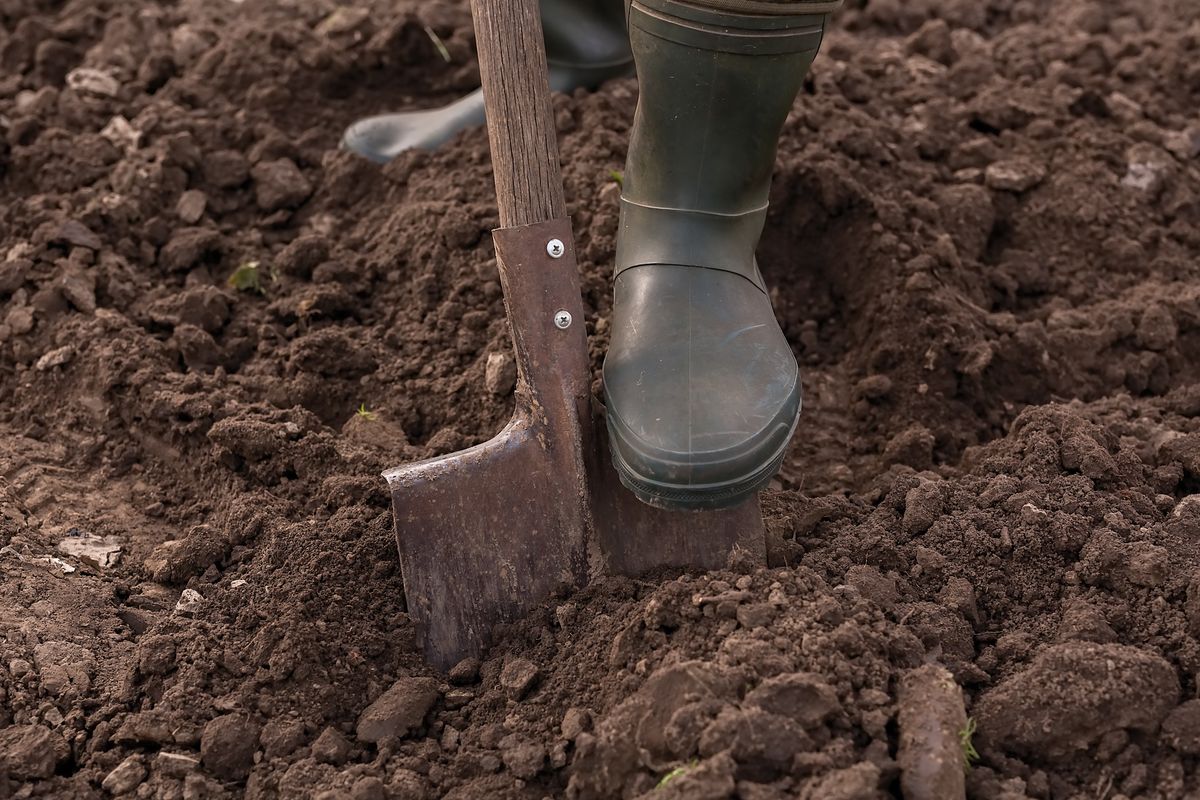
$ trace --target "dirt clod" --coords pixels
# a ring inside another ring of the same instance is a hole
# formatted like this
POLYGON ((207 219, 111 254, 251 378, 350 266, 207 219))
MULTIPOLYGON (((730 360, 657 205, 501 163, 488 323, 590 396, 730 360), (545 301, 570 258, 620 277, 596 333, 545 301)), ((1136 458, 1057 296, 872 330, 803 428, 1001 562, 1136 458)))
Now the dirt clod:
POLYGON ((335 728, 330 727, 325 729, 311 745, 312 756, 319 762, 339 766, 345 763, 350 754, 351 746, 345 737, 335 728))
POLYGON ((49 778, 56 768, 67 756, 66 743, 48 729, 39 725, 16 725, 0 731, 0 769, 19 780, 49 778))
POLYGON ((242 780, 249 774, 260 733, 258 726, 244 716, 237 714, 227 714, 213 719, 204 726, 200 739, 200 758, 205 770, 222 780, 242 780))
MULTIPOLYGON (((271 212, 286 208, 294 208, 304 202, 312 192, 312 185, 304 176, 294 162, 286 157, 272 161, 256 164, 250 172, 254 180, 256 201, 260 209, 266 212, 271 212)), ((232 180, 233 176, 222 175, 223 179, 232 180)))
POLYGON ((1170 663, 1143 651, 1116 644, 1068 643, 1047 648, 1027 667, 982 696, 976 708, 979 730, 988 740, 1037 761, 1066 756, 1093 743, 1108 732, 1122 729, 1153 732, 1179 701, 1180 687, 1170 663))
POLYGON ((746 695, 745 704, 790 718, 800 724, 802 728, 811 729, 820 725, 841 707, 835 691, 819 676, 802 673, 791 673, 768 679, 746 695))
POLYGON ((118 796, 130 793, 140 786, 147 776, 147 771, 140 756, 132 755, 125 759, 106 776, 102 783, 102 787, 113 795, 118 796))
POLYGON ((540 678, 539 670, 533 663, 525 659, 514 659, 506 663, 500 675, 500 683, 511 700, 521 700, 530 692, 540 678))
POLYGON ((356 734, 359 740, 371 743, 378 743, 385 739, 404 737, 421 726, 426 715, 439 697, 437 682, 429 678, 410 677, 400 679, 363 711, 358 720, 356 734))
POLYGON ((967 718, 960 689, 951 673, 943 667, 930 664, 911 671, 902 678, 899 694, 898 719, 900 740, 897 758, 901 772, 902 791, 906 800, 950 800, 966 797, 965 778, 970 765, 965 762, 962 737, 967 729, 967 718))

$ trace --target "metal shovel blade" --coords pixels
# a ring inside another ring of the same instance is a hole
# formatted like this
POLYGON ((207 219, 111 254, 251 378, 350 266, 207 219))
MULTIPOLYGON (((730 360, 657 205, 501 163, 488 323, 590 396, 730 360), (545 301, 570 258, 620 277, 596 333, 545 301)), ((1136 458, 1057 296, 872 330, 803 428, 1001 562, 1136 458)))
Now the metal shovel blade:
POLYGON ((565 219, 493 232, 519 373, 514 420, 494 439, 466 451, 392 469, 385 474, 392 492, 398 546, 408 605, 428 660, 438 669, 447 669, 466 656, 479 655, 497 623, 515 620, 561 588, 583 586, 587 577, 586 545, 588 489, 584 470, 581 421, 588 408, 588 372, 582 310, 569 224, 565 219))
POLYGON ((577 520, 577 505, 570 492, 546 486, 560 466, 544 447, 537 426, 527 414, 520 414, 499 436, 470 450, 390 471, 385 475, 392 487, 394 512, 409 613, 416 623, 427 658, 435 668, 446 670, 466 656, 477 655, 496 623, 517 620, 531 605, 566 587, 582 585, 586 575, 581 526, 577 520))

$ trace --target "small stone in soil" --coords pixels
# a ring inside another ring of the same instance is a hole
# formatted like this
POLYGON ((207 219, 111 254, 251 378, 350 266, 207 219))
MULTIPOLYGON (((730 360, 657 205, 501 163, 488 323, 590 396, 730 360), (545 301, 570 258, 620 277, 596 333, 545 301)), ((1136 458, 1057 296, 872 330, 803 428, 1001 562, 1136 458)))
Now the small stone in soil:
POLYGON ((141 132, 134 128, 124 116, 116 115, 110 119, 109 123, 101 130, 100 134, 114 145, 128 153, 136 150, 140 142, 141 132))
POLYGON ((247 776, 253 763, 253 757, 258 745, 259 728, 247 718, 236 714, 229 714, 212 719, 204 728, 201 738, 201 760, 206 770, 222 780, 241 780, 247 776))
POLYGON ((60 552, 86 560, 102 568, 114 567, 120 560, 122 549, 117 538, 113 536, 102 536, 75 528, 68 530, 67 536, 58 543, 57 548, 60 552))
POLYGON ((1023 158, 1010 159, 1012 160, 999 161, 989 165, 985 171, 985 184, 992 189, 1017 193, 1025 192, 1042 182, 1046 175, 1045 167, 1031 160, 1023 158))
POLYGON ((430 678, 406 677, 400 679, 361 713, 355 730, 358 739, 366 742, 377 743, 387 738, 402 738, 417 729, 423 724, 425 716, 439 697, 437 682, 430 678))
POLYGON ((102 787, 113 795, 122 795, 131 792, 143 783, 148 774, 139 755, 131 755, 124 760, 105 777, 102 782, 102 787))
POLYGON ((466 658, 454 666, 448 673, 448 678, 451 684, 458 685, 469 685, 478 681, 481 663, 477 658, 466 658))
POLYGON ((447 709, 454 710, 462 707, 469 703, 474 699, 475 695, 471 689, 452 689, 445 694, 445 704, 447 709))
POLYGON ((66 82, 69 87, 80 93, 106 97, 114 97, 119 93, 120 85, 114 77, 107 72, 91 68, 81 67, 70 72, 66 77, 66 82))
POLYGON ((180 598, 175 607, 175 612, 186 616, 194 614, 200 610, 203 606, 204 600, 202 595, 195 590, 189 588, 184 590, 181 594, 180 598))
POLYGON ((509 661, 502 670, 500 677, 500 683, 510 699, 519 701, 525 697, 540 678, 539 671, 533 663, 525 659, 517 658, 509 661))
POLYGON ((50 370, 69 363, 74 355, 74 350, 69 344, 65 346, 49 351, 38 359, 34 366, 35 370, 42 372, 50 370))
POLYGON ((492 394, 503 397, 508 395, 513 391, 517 378, 517 369, 514 358, 509 353, 491 353, 488 357, 485 370, 485 387, 492 394))
POLYGON ((176 214, 183 223, 193 225, 203 217, 207 206, 207 197, 204 192, 197 190, 188 190, 181 194, 175 209, 176 214))

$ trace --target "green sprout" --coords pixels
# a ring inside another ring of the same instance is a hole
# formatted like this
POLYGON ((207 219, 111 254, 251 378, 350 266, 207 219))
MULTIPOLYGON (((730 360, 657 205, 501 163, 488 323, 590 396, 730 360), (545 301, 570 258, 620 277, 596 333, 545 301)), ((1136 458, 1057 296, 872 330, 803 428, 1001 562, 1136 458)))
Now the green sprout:
POLYGON ((699 760, 693 759, 689 764, 680 766, 673 769, 661 778, 655 788, 658 789, 663 789, 676 779, 686 774, 697 766, 699 760))
POLYGON ((374 421, 377 417, 376 413, 367 409, 365 403, 361 403, 356 412, 356 416, 368 421, 374 421))
POLYGON ((437 50, 441 57, 446 63, 450 63, 452 59, 451 54, 440 37, 436 34, 430 26, 424 26, 424 30, 427 35, 437 50))
POLYGON ((237 291, 253 291, 260 294, 264 294, 259 267, 260 263, 256 261, 250 261, 242 264, 228 277, 228 285, 237 291))
POLYGON ((617 170, 613 170, 609 172, 609 178, 616 183, 619 187, 623 188, 623 182, 624 180, 623 173, 617 170))
POLYGON ((969 773, 973 764, 979 760, 980 756, 973 743, 973 737, 977 729, 977 724, 974 718, 968 718, 966 725, 959 733, 960 746, 962 751, 964 770, 969 773))

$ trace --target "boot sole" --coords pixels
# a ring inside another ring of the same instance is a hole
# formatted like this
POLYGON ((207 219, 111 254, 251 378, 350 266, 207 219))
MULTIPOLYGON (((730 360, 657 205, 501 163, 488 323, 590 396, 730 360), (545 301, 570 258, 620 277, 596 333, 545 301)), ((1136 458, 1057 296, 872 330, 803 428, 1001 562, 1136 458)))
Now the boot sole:
POLYGON ((763 466, 746 475, 718 483, 695 486, 669 484, 649 479, 635 472, 621 455, 622 449, 616 432, 609 426, 611 458, 621 483, 643 503, 669 511, 706 511, 733 508, 748 501, 765 488, 779 472, 800 419, 798 412, 778 452, 763 466))

